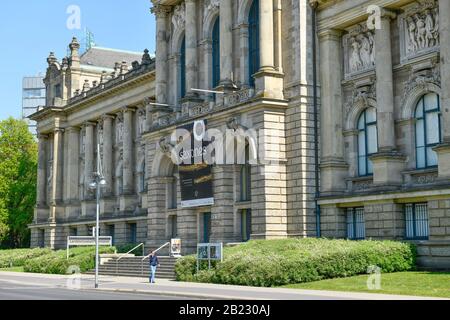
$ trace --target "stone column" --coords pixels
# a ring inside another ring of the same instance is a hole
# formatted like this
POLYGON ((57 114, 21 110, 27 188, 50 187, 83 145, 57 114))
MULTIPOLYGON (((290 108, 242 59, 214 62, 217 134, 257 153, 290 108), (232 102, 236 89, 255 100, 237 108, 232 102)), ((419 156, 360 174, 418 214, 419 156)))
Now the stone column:
POLYGON ((248 87, 249 85, 248 78, 249 80, 249 67, 248 60, 249 48, 248 44, 249 40, 249 35, 248 24, 243 23, 239 25, 239 33, 240 55, 240 78, 241 86, 245 86, 248 87))
POLYGON ((232 0, 221 0, 220 3, 220 79, 220 85, 224 87, 228 87, 232 84, 233 62, 233 33, 232 35, 233 19, 232 0))
POLYGON ((323 194, 333 194, 342 192, 346 189, 345 179, 348 174, 348 167, 344 160, 344 153, 342 119, 342 99, 341 76, 341 32, 336 30, 325 30, 319 33, 320 49, 321 97, 321 124, 321 144, 321 190, 323 194))
POLYGON ((79 200, 79 151, 80 131, 80 127, 71 127, 67 130, 69 150, 66 157, 68 157, 67 164, 68 165, 67 172, 66 183, 68 202, 74 202, 79 200))
POLYGON ((381 19, 381 28, 375 30, 375 51, 376 71, 377 121, 379 152, 370 158, 373 163, 374 180, 373 181, 375 185, 394 186, 401 185, 403 178, 401 172, 403 171, 406 158, 401 154, 396 151, 395 125, 394 118, 393 68, 392 63, 391 32, 390 27, 391 19, 395 18, 395 13, 383 9, 381 19))
POLYGON ((167 88, 168 70, 167 66, 168 52, 167 22, 167 16, 170 11, 170 7, 162 5, 157 5, 152 8, 152 12, 155 14, 156 18, 156 90, 156 99, 157 103, 166 104, 167 102, 167 88))
POLYGON ((192 88, 198 88, 198 81, 197 77, 198 71, 197 43, 197 0, 185 0, 185 28, 186 50, 186 90, 187 96, 195 96, 194 92, 191 91, 192 88))
POLYGON ((260 71, 274 71, 274 22, 273 1, 271 0, 269 1, 259 1, 260 33, 260 71))
POLYGON ((276 70, 283 73, 283 69, 282 44, 282 7, 281 0, 274 0, 274 39, 275 43, 274 54, 274 65, 276 70))
POLYGON ((132 108, 125 108, 123 111, 124 120, 123 127, 123 184, 123 195, 132 195, 134 191, 133 175, 134 171, 133 154, 133 114, 135 110, 132 108))
POLYGON ((396 15, 385 10, 381 18, 381 28, 375 30, 375 49, 376 82, 377 112, 378 140, 379 151, 382 152, 395 150, 395 136, 394 113, 393 75, 390 22, 396 15))
POLYGON ((52 204, 55 205, 60 204, 63 197, 63 184, 62 186, 63 180, 63 139, 64 129, 57 128, 54 132, 54 141, 53 139, 54 146, 53 169, 53 178, 52 185, 53 183, 52 192, 52 204))
POLYGON ((51 203, 50 210, 50 217, 49 222, 54 223, 56 222, 58 212, 58 208, 61 204, 63 193, 63 137, 64 129, 56 128, 54 132, 53 147, 53 163, 52 170, 53 170, 51 183, 52 183, 51 203))
POLYGON ((113 122, 114 116, 110 115, 104 115, 103 118, 103 174, 107 184, 103 189, 103 196, 106 197, 112 196, 113 184, 113 140, 112 142, 113 134, 113 122))
POLYGON ((450 20, 448 16, 450 9, 450 0, 439 0, 439 7, 440 57, 441 88, 443 89, 441 95, 441 115, 443 129, 444 133, 443 138, 443 144, 442 144, 434 149, 437 153, 438 157, 438 164, 439 178, 446 179, 450 178, 450 88, 450 20))
POLYGON ((85 132, 86 130, 85 139, 85 165, 84 169, 85 183, 85 190, 86 200, 90 200, 93 196, 91 192, 89 192, 89 185, 92 181, 92 177, 94 169, 94 127, 96 124, 92 122, 86 122, 85 125, 85 132))
POLYGON ((273 0, 269 1, 260 1, 259 4, 260 29, 259 33, 260 47, 260 69, 255 75, 255 82, 256 96, 278 99, 284 99, 283 88, 283 74, 275 70, 275 64, 274 55, 275 51, 274 40, 274 9, 273 0))
POLYGON ((47 155, 46 148, 48 140, 48 135, 39 134, 38 139, 38 162, 37 185, 37 208, 45 207, 47 204, 47 197, 46 193, 47 187, 47 155))

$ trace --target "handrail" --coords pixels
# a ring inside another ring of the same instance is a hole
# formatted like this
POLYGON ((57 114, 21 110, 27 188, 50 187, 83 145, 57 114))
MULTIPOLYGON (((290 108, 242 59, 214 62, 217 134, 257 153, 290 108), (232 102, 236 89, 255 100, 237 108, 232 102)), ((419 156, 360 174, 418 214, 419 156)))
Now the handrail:
POLYGON ((154 251, 153 251, 148 255, 144 257, 141 261, 141 272, 143 276, 144 273, 144 261, 149 258, 152 253, 155 252, 155 253, 159 251, 165 247, 171 244, 169 243, 171 242, 168 242, 166 243, 154 251))
MULTIPOLYGON (((166 243, 154 251, 151 252, 155 252, 155 253, 159 251, 165 247, 171 244, 169 243, 171 242, 168 242, 166 243)), ((146 256, 141 260, 144 261, 150 257, 151 253, 150 254, 146 256)))
POLYGON ((141 243, 126 253, 120 255, 118 259, 116 259, 116 276, 118 273, 118 264, 120 260, 135 250, 142 246, 143 248, 143 254, 145 254, 145 248, 144 243, 141 243))

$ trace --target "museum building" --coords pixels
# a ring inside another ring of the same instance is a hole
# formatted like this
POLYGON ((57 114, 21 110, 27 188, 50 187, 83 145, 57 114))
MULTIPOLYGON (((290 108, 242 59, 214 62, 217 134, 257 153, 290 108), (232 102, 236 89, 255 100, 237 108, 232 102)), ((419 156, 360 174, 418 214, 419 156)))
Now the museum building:
POLYGON ((156 56, 107 51, 95 47, 80 56, 76 38, 70 45, 70 55, 59 62, 51 53, 46 76, 47 104, 31 117, 38 122, 39 146, 38 197, 32 229, 32 246, 64 247, 68 235, 89 235, 95 222, 95 198, 90 186, 99 156, 106 183, 100 199, 101 234, 112 236, 115 244, 145 243, 148 248, 156 248, 173 238, 182 239, 183 253, 194 252, 197 243, 210 242, 238 243, 252 239, 319 236, 355 239, 389 239, 413 241, 420 244, 420 254, 428 257, 427 263, 448 263, 450 234, 450 38, 449 0, 402 1, 382 0, 309 1, 305 0, 154 0, 151 11, 156 17, 156 56), (190 128, 195 131, 199 124, 214 136, 215 159, 222 157, 227 161, 200 165, 203 171, 174 162, 172 155, 178 141, 177 129, 190 128), (219 148, 220 133, 227 137, 219 148), (244 154, 244 161, 236 161, 244 154))

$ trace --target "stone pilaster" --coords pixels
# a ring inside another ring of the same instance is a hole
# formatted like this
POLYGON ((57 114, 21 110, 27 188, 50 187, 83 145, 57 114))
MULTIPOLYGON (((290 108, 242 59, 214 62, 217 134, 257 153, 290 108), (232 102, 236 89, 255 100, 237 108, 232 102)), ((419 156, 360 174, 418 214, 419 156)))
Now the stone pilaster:
POLYGON ((214 186, 215 191, 214 194, 214 204, 211 211, 212 216, 211 227, 211 242, 219 241, 220 242, 231 242, 234 240, 233 219, 234 210, 233 201, 234 197, 233 178, 233 173, 234 169, 233 166, 227 165, 213 166, 214 186))
POLYGON ((63 139, 64 129, 56 128, 54 132, 53 145, 53 151, 52 182, 52 189, 50 209, 50 214, 49 221, 55 224, 60 207, 63 197, 63 147, 64 149, 63 139))
POLYGON ((278 99, 284 99, 283 90, 283 74, 275 70, 274 49, 274 10, 273 1, 260 1, 259 4, 260 29, 259 33, 260 49, 260 70, 255 75, 255 82, 256 96, 278 99))
POLYGON ((249 66, 248 62, 249 44, 248 45, 249 37, 249 33, 248 24, 243 23, 239 25, 239 41, 240 53, 239 51, 240 57, 240 82, 241 86, 249 86, 249 81, 248 83, 249 75, 249 66))
POLYGON ((68 145, 68 152, 65 156, 67 157, 67 176, 65 181, 67 193, 67 199, 69 203, 73 203, 79 201, 79 151, 80 131, 80 127, 71 127, 66 130, 68 145))
POLYGON ((376 78, 377 114, 378 144, 379 150, 377 154, 370 158, 373 164, 374 180, 374 185, 389 185, 393 186, 402 184, 402 178, 401 172, 404 168, 406 158, 396 151, 396 139, 395 134, 394 111, 393 70, 392 63, 391 33, 391 29, 390 25, 391 21, 396 15, 389 11, 383 10, 381 18, 381 28, 375 30, 375 61, 383 63, 376 63, 376 78))
POLYGON ((133 134, 133 115, 135 110, 132 108, 125 108, 123 112, 124 123, 123 128, 123 192, 124 195, 132 195, 134 191, 134 185, 133 180, 134 166, 133 147, 134 143, 133 134))
POLYGON ((197 75, 199 70, 198 71, 197 41, 198 43, 197 28, 197 0, 185 0, 185 29, 186 51, 186 89, 187 97, 195 96, 195 93, 190 89, 194 88, 198 88, 198 79, 197 75))
POLYGON ((83 200, 88 200, 93 198, 93 194, 89 190, 89 185, 92 181, 94 169, 94 128, 96 124, 93 122, 86 122, 85 125, 85 161, 84 165, 85 165, 84 169, 85 183, 85 194, 87 199, 83 200))
POLYGON ((47 200, 46 202, 47 197, 46 193, 47 187, 47 154, 46 149, 48 141, 48 135, 39 134, 38 139, 38 162, 37 185, 37 208, 41 208, 47 206, 47 200))
POLYGON ((441 115, 443 130, 443 144, 434 149, 437 153, 438 158, 439 178, 444 180, 450 178, 450 89, 450 20, 448 17, 450 10, 450 1, 446 0, 439 0, 439 10, 440 54, 440 64, 441 86, 442 90, 441 97, 441 115))
POLYGON ((224 88, 228 87, 232 84, 233 62, 233 36, 232 32, 233 26, 233 21, 232 0, 221 0, 220 3, 220 67, 220 85, 224 87, 224 88))
POLYGON ((328 124, 321 126, 321 190, 324 195, 343 192, 346 188, 345 179, 348 174, 348 167, 344 160, 344 150, 342 128, 342 99, 341 76, 341 32, 336 30, 325 30, 319 34, 320 40, 320 62, 321 84, 321 123, 328 124))
POLYGON ((390 25, 391 19, 395 17, 395 14, 385 11, 381 19, 381 28, 375 30, 375 52, 376 70, 377 121, 378 131, 378 138, 379 151, 383 152, 395 150, 394 100, 393 87, 392 49, 391 48, 391 31, 390 25))
POLYGON ((112 158, 113 152, 113 124, 114 116, 110 115, 104 115, 103 118, 103 174, 107 184, 103 189, 103 196, 108 197, 112 196, 113 184, 113 156, 112 158))
POLYGON ((156 99, 157 103, 166 104, 167 102, 167 89, 168 69, 167 65, 168 55, 168 47, 167 24, 167 16, 170 11, 170 7, 162 5, 158 5, 154 7, 153 6, 152 11, 156 17, 156 99))

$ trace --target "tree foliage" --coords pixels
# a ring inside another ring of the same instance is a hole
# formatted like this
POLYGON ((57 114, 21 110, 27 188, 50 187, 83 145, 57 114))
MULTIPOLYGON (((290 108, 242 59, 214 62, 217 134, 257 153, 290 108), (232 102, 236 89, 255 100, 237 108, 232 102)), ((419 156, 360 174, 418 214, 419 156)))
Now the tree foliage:
POLYGON ((26 122, 10 118, 0 122, 0 245, 8 247, 23 247, 29 245, 29 231, 27 226, 32 222, 36 195, 37 165, 37 145, 32 135, 29 131, 26 122))

